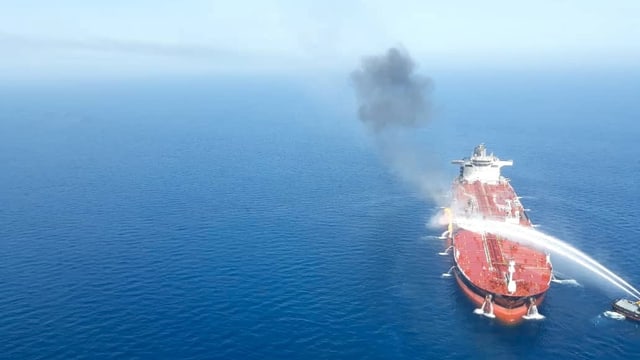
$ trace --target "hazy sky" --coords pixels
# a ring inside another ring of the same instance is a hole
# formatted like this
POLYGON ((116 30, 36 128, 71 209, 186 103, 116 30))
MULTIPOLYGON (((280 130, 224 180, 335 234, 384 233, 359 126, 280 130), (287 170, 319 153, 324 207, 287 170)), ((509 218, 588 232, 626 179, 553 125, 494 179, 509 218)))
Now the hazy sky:
POLYGON ((135 74, 164 73, 340 71, 353 68, 363 54, 380 53, 392 45, 403 44, 421 64, 436 67, 467 68, 482 67, 637 68, 640 60, 640 1, 541 0, 528 2, 514 1, 295 1, 193 0, 171 1, 154 0, 106 1, 67 0, 47 1, 24 0, 14 1, 0 0, 0 76, 59 76, 85 74, 135 74))

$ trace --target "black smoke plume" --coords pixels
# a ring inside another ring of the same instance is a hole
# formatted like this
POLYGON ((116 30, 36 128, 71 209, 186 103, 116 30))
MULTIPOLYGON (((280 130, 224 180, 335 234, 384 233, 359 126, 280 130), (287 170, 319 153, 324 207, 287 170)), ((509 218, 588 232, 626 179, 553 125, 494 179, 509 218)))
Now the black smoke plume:
POLYGON ((445 204, 447 184, 433 152, 426 149, 424 145, 429 143, 427 138, 416 139, 416 136, 427 135, 415 130, 429 122, 432 115, 432 105, 430 99, 432 88, 432 82, 429 78, 416 73, 416 65, 405 49, 391 48, 383 55, 363 57, 360 67, 351 73, 351 82, 355 90, 358 103, 358 117, 368 127, 382 158, 394 173, 411 185, 426 199, 441 205, 445 204))
POLYGON ((425 124, 429 119, 431 111, 431 106, 428 96, 432 88, 432 83, 430 79, 415 73, 415 64, 407 52, 402 49, 390 48, 385 54, 378 56, 371 56, 363 58, 361 67, 352 73, 351 79, 354 86, 359 104, 359 118, 371 129, 377 132, 391 126, 408 127, 415 127, 425 124))

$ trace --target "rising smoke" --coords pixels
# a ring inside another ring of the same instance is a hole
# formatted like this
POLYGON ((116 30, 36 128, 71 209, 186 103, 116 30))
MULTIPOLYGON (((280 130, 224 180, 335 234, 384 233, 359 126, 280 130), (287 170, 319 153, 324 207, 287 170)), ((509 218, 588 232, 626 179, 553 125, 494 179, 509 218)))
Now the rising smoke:
POLYGON ((433 152, 427 151, 424 147, 428 139, 415 140, 416 130, 429 123, 433 115, 431 99, 430 95, 433 87, 431 79, 416 73, 416 65, 407 52, 400 48, 391 48, 381 55, 364 57, 360 67, 351 74, 351 82, 355 90, 358 103, 358 116, 368 129, 383 159, 395 174, 416 188, 422 196, 443 206, 446 202, 445 197, 447 182, 434 157, 433 152))
POLYGON ((361 68, 353 72, 351 76, 359 104, 358 114, 361 121, 367 125, 373 132, 379 132, 391 127, 417 127, 424 124, 429 120, 431 113, 431 106, 429 97, 432 87, 432 81, 428 78, 415 73, 415 64, 406 51, 391 47, 386 53, 380 56, 373 56, 365 57, 362 61, 361 68))

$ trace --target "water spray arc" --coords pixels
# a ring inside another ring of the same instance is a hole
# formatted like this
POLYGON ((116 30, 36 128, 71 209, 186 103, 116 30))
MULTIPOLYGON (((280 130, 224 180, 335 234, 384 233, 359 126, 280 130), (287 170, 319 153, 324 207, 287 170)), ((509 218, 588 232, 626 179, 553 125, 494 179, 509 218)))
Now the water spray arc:
POLYGON ((502 160, 488 151, 484 143, 475 147, 470 157, 451 161, 459 167, 459 175, 452 181, 450 206, 438 214, 437 223, 441 226, 448 226, 439 239, 446 239, 447 249, 438 255, 453 253, 454 275, 461 290, 476 306, 475 313, 495 318, 507 324, 516 324, 523 320, 537 320, 545 318, 538 311, 552 282, 580 286, 574 279, 556 279, 550 257, 551 253, 587 270, 597 278, 635 298, 640 300, 640 291, 616 274, 583 252, 565 242, 536 230, 527 214, 528 209, 521 203, 509 180, 501 174, 501 167, 514 165, 512 160, 502 160))
POLYGON ((456 219, 456 225, 469 230, 492 233, 512 238, 524 243, 543 248, 564 257, 585 268, 636 299, 640 299, 640 291, 616 274, 598 262, 581 251, 573 247, 558 239, 536 230, 495 221, 467 219, 456 219))
POLYGON ((521 246, 513 239, 481 230, 476 231, 462 228, 459 221, 468 218, 495 219, 525 227, 530 226, 530 222, 508 179, 501 175, 501 168, 514 165, 512 160, 502 160, 489 151, 484 144, 479 144, 473 150, 470 156, 450 162, 459 166, 459 175, 453 180, 449 198, 449 207, 442 210, 437 222, 448 227, 441 237, 447 239, 447 245, 453 246, 452 257, 454 264, 456 281, 460 289, 476 306, 475 313, 496 319, 505 324, 515 325, 525 320, 536 320, 545 318, 537 312, 537 306, 543 302, 545 293, 549 288, 553 269, 549 259, 545 253, 531 247, 521 246))

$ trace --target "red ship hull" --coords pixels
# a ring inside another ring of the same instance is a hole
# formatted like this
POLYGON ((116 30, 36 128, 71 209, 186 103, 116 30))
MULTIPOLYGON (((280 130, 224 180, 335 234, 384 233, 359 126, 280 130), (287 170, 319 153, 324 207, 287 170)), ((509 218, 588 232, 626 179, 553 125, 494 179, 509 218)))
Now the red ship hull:
POLYGON ((498 158, 486 156, 484 146, 476 148, 475 159, 455 161, 461 165, 461 176, 453 183, 452 221, 454 225, 449 230, 449 245, 453 250, 454 274, 461 291, 477 306, 475 313, 494 318, 505 324, 516 324, 528 318, 543 318, 537 312, 537 308, 542 302, 551 282, 552 274, 552 266, 548 255, 542 252, 495 233, 467 229, 464 225, 465 218, 479 221, 490 220, 495 224, 507 223, 511 226, 532 227, 531 223, 518 197, 508 181, 491 168, 512 164, 509 162, 500 162, 498 158))
MULTIPOLYGON (((523 321, 529 310, 528 306, 524 305, 512 308, 509 308, 494 304, 494 313, 497 319, 501 322, 508 325, 513 325, 518 324, 523 321)), ((460 274, 456 272, 456 281, 463 292, 473 303, 473 304, 479 308, 484 304, 485 297, 478 295, 478 292, 473 290, 465 284, 464 280, 460 278, 460 274)), ((536 304, 539 305, 543 302, 545 294, 543 293, 536 297, 536 304)))

